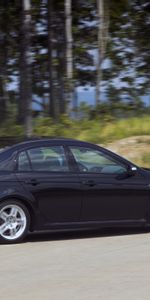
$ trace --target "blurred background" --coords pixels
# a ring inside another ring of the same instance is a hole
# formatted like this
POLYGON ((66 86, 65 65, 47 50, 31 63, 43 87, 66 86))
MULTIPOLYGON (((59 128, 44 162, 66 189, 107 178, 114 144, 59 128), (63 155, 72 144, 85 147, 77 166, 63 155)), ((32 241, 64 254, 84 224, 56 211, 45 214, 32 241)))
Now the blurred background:
POLYGON ((150 167, 150 1, 143 0, 22 0, 0 0, 0 147, 35 136, 44 137, 67 137, 80 139, 103 145, 142 166, 150 167))

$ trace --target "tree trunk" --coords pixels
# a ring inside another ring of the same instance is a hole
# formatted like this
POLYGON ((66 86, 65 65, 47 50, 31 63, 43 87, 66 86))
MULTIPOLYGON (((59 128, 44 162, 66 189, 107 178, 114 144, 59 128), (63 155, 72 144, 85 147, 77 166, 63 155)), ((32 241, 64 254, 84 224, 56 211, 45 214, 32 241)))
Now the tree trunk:
POLYGON ((65 0, 65 18, 66 36, 66 80, 67 78, 66 82, 67 100, 67 108, 69 112, 69 107, 71 103, 73 96, 73 63, 72 44, 72 17, 71 4, 71 0, 65 0))
POLYGON ((98 50, 97 55, 97 60, 96 67, 97 71, 96 86, 96 107, 101 101, 101 85, 103 77, 102 64, 104 59, 106 47, 106 44, 108 36, 108 14, 106 15, 105 13, 104 0, 97 0, 97 17, 98 35, 98 39, 97 46, 98 50))
POLYGON ((21 30, 20 35, 20 89, 20 95, 18 111, 18 119, 20 123, 24 125, 25 129, 25 134, 28 138, 32 136, 32 92, 31 85, 32 87, 31 80, 31 60, 30 45, 31 23, 31 7, 30 0, 22 0, 21 30))
POLYGON ((57 40, 57 55, 58 59, 57 74, 58 85, 59 95, 58 94, 59 100, 59 110, 60 114, 64 114, 66 113, 65 88, 65 79, 63 74, 65 74, 65 68, 66 66, 64 56, 65 58, 65 34, 62 33, 60 38, 60 32, 62 24, 62 20, 60 20, 60 26, 58 27, 59 33, 58 32, 59 40, 58 42, 57 40))
POLYGON ((26 99, 26 93, 25 80, 26 76, 25 63, 25 47, 24 32, 23 17, 24 19, 23 9, 21 12, 20 18, 21 16, 20 37, 20 43, 19 47, 20 52, 19 63, 20 78, 19 85, 19 93, 18 110, 18 114, 17 119, 19 124, 24 125, 25 121, 25 117, 26 99))
POLYGON ((7 82, 7 73, 8 47, 7 40, 8 36, 8 32, 9 32, 7 27, 6 16, 7 16, 6 12, 8 8, 8 3, 6 2, 3 8, 3 9, 0 10, 0 124, 4 122, 6 120, 7 116, 7 107, 8 101, 7 82))
POLYGON ((54 91, 54 73, 53 56, 53 20, 54 22, 53 13, 53 0, 48 0, 48 61, 49 79, 49 115, 54 119, 56 119, 55 108, 54 91))
POLYGON ((0 79, 0 124, 1 124, 6 120, 7 114, 7 108, 6 110, 7 105, 6 104, 8 99, 7 95, 6 86, 5 82, 4 75, 2 72, 2 69, 0 65, 0 74, 1 72, 0 79))

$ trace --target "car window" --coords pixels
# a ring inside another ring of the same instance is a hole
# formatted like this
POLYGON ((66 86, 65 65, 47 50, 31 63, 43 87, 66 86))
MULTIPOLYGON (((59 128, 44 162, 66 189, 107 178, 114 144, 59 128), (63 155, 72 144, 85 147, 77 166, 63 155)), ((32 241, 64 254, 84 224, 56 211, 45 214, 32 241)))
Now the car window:
POLYGON ((21 171, 31 171, 31 168, 29 160, 26 152, 24 151, 23 151, 19 154, 18 159, 18 170, 21 171))
POLYGON ((15 167, 16 167, 16 163, 15 159, 17 154, 16 152, 11 153, 7 152, 5 153, 3 153, 2 157, 0 159, 0 171, 5 171, 9 172, 14 171, 15 167))
POLYGON ((117 174, 125 172, 126 170, 125 166, 124 166, 115 160, 110 156, 98 150, 92 149, 93 148, 77 147, 70 147, 70 149, 81 172, 92 172, 97 173, 114 174, 112 173, 117 174))
POLYGON ((69 169, 65 154, 64 150, 62 146, 53 146, 49 147, 40 147, 32 148, 28 150, 27 151, 31 164, 32 170, 35 171, 41 171, 60 172, 65 172, 69 171, 69 169))

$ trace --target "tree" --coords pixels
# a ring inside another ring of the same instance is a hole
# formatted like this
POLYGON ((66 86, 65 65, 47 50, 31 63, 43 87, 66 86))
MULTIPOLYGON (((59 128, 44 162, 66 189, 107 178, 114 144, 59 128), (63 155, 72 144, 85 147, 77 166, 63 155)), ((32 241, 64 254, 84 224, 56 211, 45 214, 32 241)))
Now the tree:
POLYGON ((109 57, 111 63, 104 75, 108 89, 109 84, 113 85, 113 87, 117 93, 119 92, 121 100, 133 105, 138 105, 140 97, 144 95, 150 91, 149 87, 150 85, 150 70, 149 66, 150 58, 150 51, 149 53, 150 46, 149 39, 147 39, 150 33, 149 19, 150 7, 150 2, 145 0, 141 1, 133 0, 135 1, 119 1, 119 2, 114 10, 115 1, 111 0, 110 3, 110 30, 109 34, 110 36, 107 57, 109 57))
POLYGON ((97 25, 98 29, 97 48, 97 60, 96 67, 97 71, 96 82, 96 106, 98 105, 101 99, 101 86, 103 78, 103 75, 102 64, 104 60, 105 56, 106 46, 108 44, 106 44, 108 37, 108 26, 109 22, 108 9, 108 3, 106 0, 104 6, 104 0, 97 0, 97 25))
POLYGON ((8 34, 9 31, 7 21, 6 23, 8 5, 8 1, 4 1, 6 2, 3 2, 3 7, 1 7, 0 12, 0 123, 2 123, 6 120, 7 114, 8 99, 9 100, 7 89, 8 77, 7 71, 8 57, 8 50, 9 46, 8 39, 9 35, 8 34))
POLYGON ((12 0, 10 6, 10 0, 0 0, 0 119, 1 123, 10 118, 9 111, 13 112, 13 118, 18 111, 18 120, 20 124, 25 125, 27 135, 31 135, 31 107, 39 111, 33 115, 50 116, 58 122, 60 115, 66 112, 66 107, 73 108, 72 101, 76 102, 74 91, 78 86, 93 86, 96 90, 96 105, 102 101, 102 86, 110 106, 114 103, 128 103, 135 107, 135 103, 139 101, 139 97, 149 93, 150 88, 150 43, 148 38, 150 34, 149 18, 150 4, 148 0, 122 0, 118 2, 114 0, 78 0, 74 1, 68 0, 29 0, 12 0), (97 56, 97 65, 94 64, 97 56))
POLYGON ((48 0, 48 62, 49 80, 49 114, 52 118, 56 119, 55 109, 54 88, 54 74, 53 57, 53 50, 54 52, 53 45, 53 24, 54 20, 53 15, 53 0, 48 0))
POLYGON ((71 0, 65 0, 65 20, 66 38, 66 79, 67 97, 67 105, 69 106, 73 97, 73 63, 72 44, 73 42, 72 37, 72 21, 71 0))
POLYGON ((29 138, 32 134, 32 96, 31 69, 31 52, 30 48, 31 30, 31 5, 30 0, 22 0, 22 12, 21 17, 20 38, 20 93, 18 111, 18 116, 20 123, 22 123, 25 127, 25 135, 29 138))

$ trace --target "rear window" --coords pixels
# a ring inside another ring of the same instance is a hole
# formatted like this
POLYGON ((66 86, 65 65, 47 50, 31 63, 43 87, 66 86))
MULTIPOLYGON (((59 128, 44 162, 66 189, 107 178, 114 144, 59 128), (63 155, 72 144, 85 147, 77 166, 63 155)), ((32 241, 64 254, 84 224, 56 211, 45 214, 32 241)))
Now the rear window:
POLYGON ((16 152, 4 151, 0 153, 0 171, 13 171, 15 167, 16 161, 15 163, 16 154, 17 154, 16 152))

